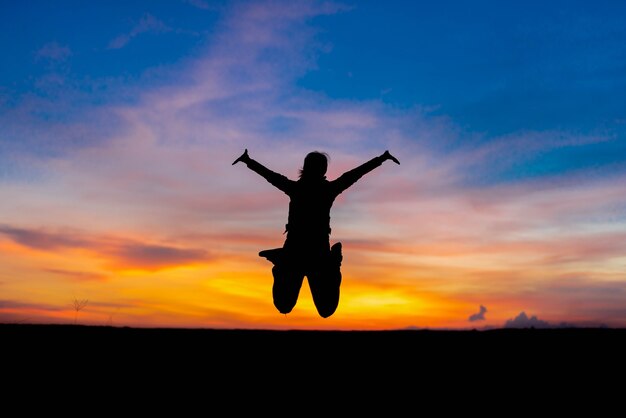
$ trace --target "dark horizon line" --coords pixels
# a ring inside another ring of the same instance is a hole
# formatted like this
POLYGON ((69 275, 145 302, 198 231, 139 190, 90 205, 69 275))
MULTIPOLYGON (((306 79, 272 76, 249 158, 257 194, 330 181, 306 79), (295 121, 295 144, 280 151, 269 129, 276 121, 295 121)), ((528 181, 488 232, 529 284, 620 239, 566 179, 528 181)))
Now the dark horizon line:
POLYGON ((249 332, 295 332, 362 333, 411 332, 471 332, 508 331, 522 331, 526 330, 537 331, 580 330, 607 330, 626 331, 626 327, 613 327, 605 325, 587 326, 578 326, 574 324, 534 327, 507 327, 487 326, 479 328, 445 328, 417 327, 411 326, 400 328, 370 329, 315 329, 293 328, 276 329, 272 328, 212 327, 143 326, 94 324, 48 323, 32 323, 0 322, 0 328, 16 327, 17 328, 33 328, 37 327, 46 328, 107 329, 144 330, 183 331, 226 331, 249 332))

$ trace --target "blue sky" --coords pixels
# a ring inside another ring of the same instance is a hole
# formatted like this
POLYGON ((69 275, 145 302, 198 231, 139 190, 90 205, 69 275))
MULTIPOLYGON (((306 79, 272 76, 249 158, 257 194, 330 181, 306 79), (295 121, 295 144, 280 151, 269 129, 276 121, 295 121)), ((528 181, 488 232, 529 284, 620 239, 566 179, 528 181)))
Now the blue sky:
POLYGON ((348 13, 322 18, 324 30, 320 37, 332 45, 330 52, 319 57, 319 70, 308 73, 300 82, 304 87, 322 90, 330 96, 351 99, 379 99, 394 106, 408 107, 419 106, 432 107, 434 115, 445 115, 462 129, 483 134, 480 139, 488 141, 496 137, 522 131, 553 131, 607 136, 615 140, 591 146, 557 150, 536 156, 521 169, 501 174, 514 177, 555 173, 610 164, 622 170, 626 147, 626 13, 626 2, 551 1, 503 2, 497 1, 387 2, 363 1, 348 13))
POLYGON ((124 77, 138 77, 147 69, 155 66, 171 64, 186 56, 191 55, 196 47, 204 42, 215 24, 217 12, 200 9, 179 1, 121 1, 88 3, 81 1, 48 2, 35 0, 26 2, 3 2, 3 19, 2 48, 12 57, 2 66, 2 84, 15 85, 18 89, 29 87, 29 80, 53 68, 70 72, 78 78, 124 77), (69 50, 64 57, 46 57, 42 47, 54 43, 69 50), (62 61, 66 64, 54 66, 50 61, 62 61))
MULTIPOLYGON (((295 86, 335 99, 358 101, 379 101, 397 109, 424 108, 430 116, 448 118, 464 135, 464 145, 526 131, 607 137, 590 145, 560 148, 535 155, 521 167, 498 172, 502 179, 541 175, 605 166, 622 171, 626 126, 626 4, 616 1, 472 2, 362 1, 342 4, 341 12, 311 17, 308 29, 314 31, 314 39, 306 52, 315 63, 296 73, 295 86)), ((144 1, 89 3, 78 1, 47 2, 43 1, 15 2, 2 2, 0 46, 5 58, 0 69, 0 95, 6 110, 15 107, 26 97, 59 98, 61 87, 73 112, 56 106, 33 117, 55 120, 74 117, 88 106, 136 100, 132 86, 157 85, 176 77, 177 65, 207 49, 215 42, 211 36, 218 29, 220 18, 239 2, 183 1, 144 1)))
POLYGON ((367 2, 360 2, 351 12, 325 18, 325 38, 333 45, 331 52, 320 57, 320 70, 306 75, 303 85, 323 90, 336 97, 379 98, 395 105, 414 105, 439 106, 439 111, 471 129, 495 135, 523 129, 595 129, 599 126, 609 127, 624 116, 623 102, 619 100, 625 91, 626 79, 624 60, 626 55, 625 4, 618 2, 535 1, 519 2, 478 1, 472 2, 367 2))

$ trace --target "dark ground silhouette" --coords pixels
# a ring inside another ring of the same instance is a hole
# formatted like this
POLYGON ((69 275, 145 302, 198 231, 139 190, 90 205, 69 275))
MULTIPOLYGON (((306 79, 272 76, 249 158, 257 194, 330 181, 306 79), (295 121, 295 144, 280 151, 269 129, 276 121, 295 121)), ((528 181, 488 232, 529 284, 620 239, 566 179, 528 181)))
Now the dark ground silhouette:
POLYGON ((175 416, 199 413, 218 414, 249 410, 257 413, 284 408, 299 407, 310 413, 320 408, 364 412, 382 411, 385 416, 453 411, 450 406, 481 414, 497 407, 498 416, 518 412, 549 413, 553 411, 561 414, 581 408, 601 417, 618 411, 626 343, 626 329, 506 329, 486 331, 438 331, 416 330, 380 331, 284 331, 229 329, 155 329, 70 325, 21 325, 0 325, 0 350, 2 354, 5 410, 12 411, 11 402, 19 402, 19 411, 31 410, 35 405, 50 411, 62 404, 67 413, 84 415, 87 408, 116 408, 116 416, 134 410, 175 409, 175 416))
MULTIPOLYGON (((530 398, 547 397, 559 403, 561 390, 571 395, 567 388, 584 392, 584 400, 589 397, 588 386, 618 385, 624 366, 624 354, 626 347, 626 329, 505 329, 482 331, 392 330, 388 331, 338 331, 140 328, 69 325, 19 325, 0 325, 0 344, 4 362, 3 379, 11 388, 27 394, 34 402, 33 389, 45 385, 45 391, 62 388, 69 400, 76 401, 75 390, 87 392, 107 400, 151 390, 168 398, 171 391, 183 390, 210 405, 228 400, 231 409, 240 402, 250 402, 262 393, 270 394, 267 400, 285 406, 286 399, 314 402, 318 395, 330 402, 329 397, 339 397, 338 402, 348 402, 347 396, 358 397, 350 407, 367 409, 383 401, 387 411, 403 404, 420 405, 430 397, 451 403, 464 398, 476 407, 484 401, 498 403, 509 398, 512 407, 534 405, 530 398)), ((148 405, 161 405, 162 399, 150 398, 148 405)), ((564 401, 571 405, 574 399, 564 401)))
MULTIPOLYGON (((512 354, 523 351, 526 357, 547 356, 555 355, 565 357, 577 352, 592 354, 599 351, 607 355, 614 351, 622 354, 626 348, 626 328, 565 328, 533 329, 447 330, 413 329, 363 331, 234 329, 198 328, 145 328, 77 325, 37 324, 0 324, 0 339, 3 350, 33 348, 43 353, 68 350, 67 353, 79 355, 83 352, 101 352, 107 350, 133 352, 184 352, 190 355, 204 355, 213 352, 234 353, 243 350, 249 358, 267 355, 266 349, 280 348, 301 353, 314 352, 347 358, 354 358, 364 354, 394 354, 386 362, 416 355, 431 355, 437 357, 445 357, 452 352, 457 359, 466 359, 484 354, 512 354)), ((282 357, 285 352, 275 353, 282 357)))
POLYGON ((333 180, 327 180, 325 175, 328 167, 328 155, 322 152, 314 151, 306 155, 298 180, 290 180, 285 176, 272 171, 250 157, 247 150, 231 164, 244 163, 250 169, 260 175, 290 198, 287 224, 285 228, 286 238, 282 247, 260 251, 259 255, 266 258, 274 264, 272 270, 274 280, 272 290, 274 304, 280 313, 289 314, 295 306, 305 277, 307 278, 313 301, 320 316, 324 318, 330 317, 338 307, 342 277, 341 271, 342 253, 342 245, 339 241, 330 246, 330 211, 336 198, 365 175, 389 160, 401 164, 388 150, 333 180))

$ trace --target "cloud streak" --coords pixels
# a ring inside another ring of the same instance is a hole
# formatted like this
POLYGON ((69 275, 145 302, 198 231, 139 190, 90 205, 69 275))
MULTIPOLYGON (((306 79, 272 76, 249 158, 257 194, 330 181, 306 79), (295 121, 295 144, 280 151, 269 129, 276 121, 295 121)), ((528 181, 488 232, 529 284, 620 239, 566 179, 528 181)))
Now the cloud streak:
MULTIPOLYGON (((151 270, 208 262, 212 259, 206 249, 194 248, 188 248, 159 244, 140 242, 133 240, 116 237, 104 236, 96 236, 78 232, 56 231, 52 232, 40 229, 17 228, 4 225, 0 228, 0 232, 15 242, 29 248, 42 251, 59 252, 74 250, 86 250, 94 256, 105 258, 108 265, 118 268, 131 268, 151 270)), ((100 278, 100 276, 89 273, 74 272, 62 269, 47 269, 48 272, 79 278, 100 278)))
POLYGON ((150 32, 155 33, 163 33, 171 31, 173 30, 163 22, 150 14, 145 13, 129 32, 119 35, 108 43, 108 49, 119 49, 125 46, 134 38, 141 34, 150 32))
POLYGON ((139 243, 121 243, 106 251, 106 252, 112 256, 115 262, 124 267, 128 266, 141 269, 156 270, 161 268, 192 264, 204 262, 210 260, 207 251, 203 249, 178 248, 164 245, 151 245, 139 243))
POLYGON ((530 317, 523 311, 514 318, 507 320, 505 324, 504 323, 504 328, 549 328, 553 327, 546 321, 540 320, 534 315, 530 317))
POLYGON ((39 229, 19 228, 3 225, 0 228, 0 232, 17 243, 34 249, 43 250, 53 250, 65 248, 77 248, 90 246, 90 242, 80 237, 73 233, 52 233, 39 229))
POLYGON ((468 321, 472 322, 479 321, 484 321, 485 319, 485 313, 487 312, 487 308, 482 305, 480 305, 479 312, 476 313, 469 316, 468 321))
POLYGON ((66 309, 64 308, 52 305, 39 303, 31 303, 6 299, 2 299, 4 300, 0 300, 0 309, 4 310, 13 309, 17 310, 26 309, 30 309, 44 311, 60 311, 66 309))
POLYGON ((47 59, 51 61, 63 61, 70 57, 72 53, 71 49, 66 45, 62 45, 57 42, 49 42, 44 45, 38 50, 36 51, 35 56, 38 59, 47 59))
POLYGON ((56 275, 66 277, 71 279, 80 281, 85 280, 89 281, 94 280, 98 281, 105 280, 107 276, 103 274, 90 272, 61 269, 50 268, 46 268, 42 270, 45 272, 52 273, 56 275))

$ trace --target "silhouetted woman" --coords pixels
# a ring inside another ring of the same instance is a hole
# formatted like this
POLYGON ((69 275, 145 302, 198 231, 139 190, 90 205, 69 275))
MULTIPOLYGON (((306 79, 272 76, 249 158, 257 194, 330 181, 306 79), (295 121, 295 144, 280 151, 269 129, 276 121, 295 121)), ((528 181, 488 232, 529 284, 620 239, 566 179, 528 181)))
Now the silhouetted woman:
POLYGON ((272 290, 274 304, 281 313, 287 314, 295 307, 305 275, 308 280, 314 303, 320 316, 327 318, 335 312, 339 302, 340 287, 342 278, 340 268, 342 259, 341 246, 339 242, 330 247, 330 211, 336 197, 355 183, 363 176, 379 166, 388 159, 400 164, 398 160, 387 151, 380 155, 330 181, 325 176, 328 165, 328 157, 325 153, 314 151, 306 155, 299 179, 295 181, 272 171, 250 157, 247 150, 231 164, 242 162, 290 197, 287 230, 287 235, 282 248, 261 251, 259 255, 266 258, 274 264, 272 271, 274 279, 272 290))

